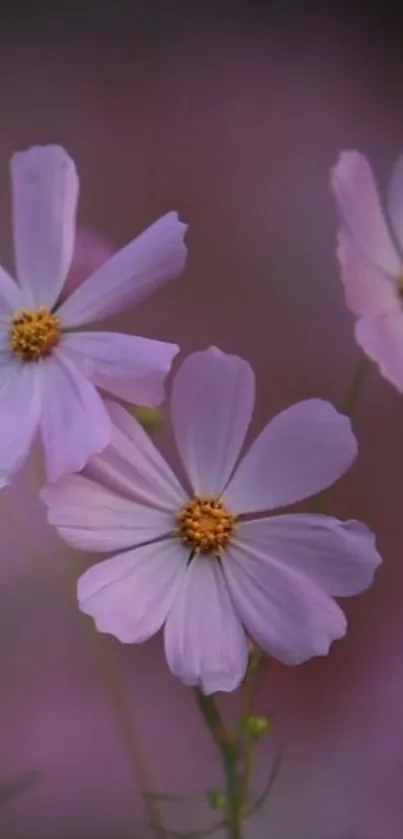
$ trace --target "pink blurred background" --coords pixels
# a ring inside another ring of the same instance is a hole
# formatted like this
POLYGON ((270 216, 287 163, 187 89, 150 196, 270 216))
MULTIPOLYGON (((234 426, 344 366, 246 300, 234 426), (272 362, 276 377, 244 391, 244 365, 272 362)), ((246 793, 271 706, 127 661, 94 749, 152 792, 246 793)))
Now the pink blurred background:
MULTIPOLYGON (((59 142, 75 157, 82 180, 80 222, 120 246, 170 208, 190 224, 188 269, 183 277, 113 323, 120 329, 180 343, 184 352, 214 344, 247 357, 256 369, 259 391, 254 430, 271 414, 301 398, 318 395, 340 406, 358 361, 349 314, 345 310, 334 253, 336 221, 328 186, 328 170, 341 148, 355 147, 369 154, 384 185, 387 172, 403 146, 402 66, 394 61, 394 42, 373 38, 341 22, 286 24, 235 19, 235 15, 182 17, 180 4, 169 11, 151 2, 142 16, 81 22, 63 18, 2 25, 0 60, 0 250, 3 263, 12 266, 8 166, 12 152, 36 143, 59 142)), ((269 773, 278 744, 287 744, 281 771, 269 801, 244 834, 251 839, 403 839, 403 402, 372 370, 354 418, 362 455, 346 480, 328 496, 327 510, 342 517, 360 517, 374 528, 385 561, 372 590, 345 605, 351 622, 348 637, 336 645, 330 657, 294 669, 269 663, 257 697, 257 710, 274 715, 274 730, 262 752, 259 783, 269 773)), ((68 579, 85 559, 70 552, 48 528, 36 492, 41 479, 34 457, 22 476, 0 494, 1 563, 0 568, 0 838, 24 839, 148 839, 140 776, 134 788, 130 767, 100 678, 83 618, 75 607, 68 579), (21 791, 14 795, 12 781, 21 777, 21 791)), ((216 754, 200 722, 190 692, 171 677, 164 662, 160 638, 135 648, 104 639, 119 665, 130 699, 139 750, 148 766, 154 788, 166 792, 197 792, 220 782, 216 754)), ((197 797, 185 803, 165 804, 162 812, 166 823, 183 830, 211 823, 207 807, 197 797)), ((237 699, 224 699, 229 712, 237 699)))

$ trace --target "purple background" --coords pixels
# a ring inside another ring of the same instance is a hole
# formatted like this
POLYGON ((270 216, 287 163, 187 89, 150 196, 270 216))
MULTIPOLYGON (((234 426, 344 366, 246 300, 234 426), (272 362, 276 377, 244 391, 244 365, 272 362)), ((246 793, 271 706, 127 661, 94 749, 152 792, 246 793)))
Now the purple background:
MULTIPOLYGON (((358 148, 369 155, 384 185, 388 171, 403 146, 403 78, 393 38, 329 19, 318 26, 313 18, 262 22, 233 14, 191 19, 182 4, 163 7, 149 2, 145 17, 133 15, 114 29, 112 18, 65 19, 3 23, 0 55, 0 250, 4 264, 12 265, 8 165, 12 151, 37 143, 60 142, 77 161, 82 181, 80 221, 122 245, 163 212, 175 208, 190 225, 188 269, 183 277, 113 323, 121 329, 181 343, 184 352, 213 344, 248 357, 256 370, 259 391, 254 430, 274 412, 303 397, 322 396, 340 406, 357 364, 351 316, 346 312, 334 254, 336 219, 328 187, 328 170, 341 148, 358 148)), ((275 729, 261 755, 261 776, 268 774, 278 742, 288 745, 282 770, 268 805, 246 834, 254 839, 403 839, 403 402, 372 370, 354 418, 362 455, 347 478, 328 497, 327 510, 338 515, 362 518, 376 530, 384 562, 372 590, 346 604, 350 624, 348 637, 336 645, 330 657, 294 669, 269 663, 259 692, 257 709, 274 715, 275 729)), ((138 777, 134 790, 129 766, 96 665, 85 624, 72 599, 73 555, 48 528, 35 491, 41 479, 36 454, 24 474, 0 494, 0 790, 19 774, 32 773, 20 795, 3 800, 0 810, 0 836, 10 839, 140 839, 148 837, 138 777)), ((157 789, 166 792, 202 790, 220 781, 216 754, 201 724, 190 693, 171 677, 164 662, 160 638, 138 647, 122 647, 104 638, 122 670, 131 704, 138 745, 157 789)), ((183 829, 208 825, 207 809, 197 800, 164 806, 166 821, 183 829)))

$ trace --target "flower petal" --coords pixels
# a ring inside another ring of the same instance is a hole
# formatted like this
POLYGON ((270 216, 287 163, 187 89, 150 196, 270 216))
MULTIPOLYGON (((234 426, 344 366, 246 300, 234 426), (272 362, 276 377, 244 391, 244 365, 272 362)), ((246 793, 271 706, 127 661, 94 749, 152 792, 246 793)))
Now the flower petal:
POLYGON ((9 475, 13 474, 22 466, 28 455, 38 427, 40 412, 40 399, 37 372, 35 365, 23 365, 17 360, 4 359, 0 367, 0 484, 4 485, 8 480, 9 475))
POLYGON ((114 249, 111 243, 103 237, 85 228, 78 228, 76 236, 70 271, 62 290, 62 298, 65 299, 113 255, 114 249))
POLYGON ((175 377, 172 388, 171 414, 176 443, 194 492, 220 494, 229 479, 239 455, 251 417, 254 405, 255 383, 254 374, 248 362, 239 357, 225 354, 213 346, 206 351, 193 353, 185 359, 175 377))
POLYGON ((121 399, 141 405, 155 406, 160 405, 164 398, 164 381, 179 350, 177 345, 124 334, 103 332, 84 332, 66 335, 63 340, 63 348, 86 376, 98 387, 111 393, 121 399))
POLYGON ((272 557, 238 540, 230 545, 222 560, 222 566, 237 613, 250 637, 264 650, 274 657, 287 664, 298 664, 314 656, 328 654, 331 643, 345 634, 347 625, 345 617, 338 605, 319 587, 303 575, 272 557))
POLYGON ((67 474, 81 470, 92 455, 101 451, 107 446, 111 436, 111 424, 106 410, 101 398, 94 387, 62 352, 55 350, 51 357, 38 366, 41 379, 42 407, 40 430, 45 453, 45 463, 48 480, 55 481, 67 474))
POLYGON ((395 164, 392 173, 387 196, 387 205, 390 218, 395 234, 401 249, 403 253, 403 155, 400 155, 395 164))
POLYGON ((87 570, 78 582, 78 598, 80 610, 94 618, 98 630, 113 635, 123 643, 140 643, 158 632, 165 621, 175 599, 183 576, 186 571, 186 563, 188 555, 177 540, 165 540, 150 545, 146 545, 99 563, 87 570))
POLYGON ((55 484, 48 484, 41 492, 41 497, 48 507, 48 521, 56 527, 60 536, 69 544, 82 550, 104 552, 128 548, 170 534, 174 524, 172 515, 136 503, 80 475, 70 475, 55 484))
POLYGON ((165 652, 170 669, 185 685, 198 686, 208 695, 220 691, 231 691, 236 689, 244 678, 247 666, 248 654, 245 634, 235 612, 220 565, 214 558, 204 556, 193 559, 187 569, 180 589, 168 615, 164 631, 165 652))
POLYGON ((0 324, 8 326, 12 314, 25 306, 24 296, 21 290, 15 282, 0 265, 0 324))
POLYGON ((237 536, 246 552, 250 547, 269 557, 274 557, 286 567, 304 575, 327 594, 333 596, 349 596, 357 594, 371 585, 376 568, 381 564, 381 558, 375 547, 375 538, 371 531, 362 523, 354 521, 343 522, 329 516, 308 514, 297 514, 276 516, 240 523, 237 532, 237 536))
POLYGON ((373 317, 363 317, 356 323, 355 332, 357 341, 364 351, 378 366, 382 375, 396 387, 399 392, 403 392, 403 313, 400 308, 385 315, 373 317))
POLYGON ((105 405, 112 422, 112 436, 108 448, 93 458, 86 468, 86 473, 93 479, 141 503, 166 512, 172 515, 180 508, 187 498, 186 494, 172 471, 140 424, 122 407, 112 401, 106 400, 105 405))
POLYGON ((74 245, 76 211, 79 187, 79 181, 75 164, 65 150, 59 146, 32 147, 14 155, 11 161, 13 204, 13 219, 17 275, 19 282, 27 297, 28 305, 46 305, 51 308, 58 298, 70 267, 74 245))
POLYGON ((237 513, 250 513, 287 506, 322 491, 336 481, 350 466, 357 454, 357 444, 351 428, 350 420, 336 411, 330 403, 319 399, 311 399, 297 403, 279 414, 267 424, 241 462, 223 495, 223 499, 231 511, 237 513))
POLYGON ((188 226, 179 221, 177 213, 170 212, 158 220, 124 248, 115 254, 75 291, 61 306, 58 313, 63 322, 70 327, 77 327, 94 320, 98 320, 114 314, 146 297, 159 286, 178 275, 185 265, 187 250, 183 240, 188 226))
POLYGON ((377 268, 367 257, 349 233, 341 232, 338 238, 337 254, 341 269, 341 277, 344 285, 347 305, 350 310, 359 316, 380 314, 400 307, 400 302, 394 281, 381 272, 377 268))
POLYGON ((402 270, 402 262, 394 245, 383 214, 375 181, 370 165, 364 156, 355 151, 346 151, 341 154, 337 163, 331 170, 330 182, 341 214, 342 224, 357 242, 370 260, 389 276, 394 277, 400 274, 402 270))

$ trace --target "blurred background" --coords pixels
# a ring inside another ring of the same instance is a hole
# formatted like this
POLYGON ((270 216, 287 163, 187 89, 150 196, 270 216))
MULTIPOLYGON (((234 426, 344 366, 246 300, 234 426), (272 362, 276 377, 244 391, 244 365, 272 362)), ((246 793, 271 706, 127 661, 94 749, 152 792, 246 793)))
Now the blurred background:
MULTIPOLYGON (((393 162, 403 147, 403 81, 402 20, 388 18, 388 5, 301 2, 134 1, 105 3, 4 3, 0 10, 0 260, 12 269, 12 243, 8 163, 13 151, 35 144, 60 143, 74 156, 82 180, 79 222, 119 248, 168 209, 176 209, 190 226, 188 268, 182 277, 111 323, 115 328, 180 343, 184 353, 213 344, 249 358, 256 371, 259 393, 253 432, 272 414, 301 398, 321 395, 340 407, 358 362, 350 314, 346 311, 335 258, 336 219, 328 184, 328 171, 342 148, 355 148, 369 155, 383 189, 393 162)), ((97 665, 87 623, 75 607, 72 581, 88 559, 67 549, 45 523, 44 511, 36 495, 41 479, 34 456, 22 475, 0 495, 0 838, 8 839, 147 839, 152 836, 140 788, 195 793, 220 783, 219 761, 196 712, 191 693, 168 674, 159 638, 138 647, 123 647, 107 637, 102 639, 120 669, 129 700, 139 752, 135 781, 97 665)), ((262 751, 257 787, 270 772, 279 743, 286 746, 281 770, 268 802, 244 834, 251 839, 403 839, 403 401, 373 369, 365 385, 354 419, 362 456, 347 478, 328 497, 326 510, 341 517, 359 517, 374 529, 385 561, 372 590, 346 604, 350 634, 326 657, 295 669, 268 663, 257 695, 256 710, 273 715, 274 729, 262 751)), ((211 824, 208 809, 197 795, 186 801, 157 805, 165 824, 183 831, 211 824)), ((223 707, 231 714, 237 698, 224 697, 223 707)), ((170 455, 169 435, 163 434, 162 445, 170 455)))

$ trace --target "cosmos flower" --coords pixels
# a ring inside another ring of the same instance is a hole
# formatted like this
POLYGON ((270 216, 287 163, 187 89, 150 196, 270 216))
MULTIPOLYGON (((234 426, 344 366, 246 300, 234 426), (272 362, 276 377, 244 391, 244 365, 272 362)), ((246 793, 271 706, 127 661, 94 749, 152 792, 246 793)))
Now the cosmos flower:
POLYGON ((187 685, 199 685, 206 693, 235 690, 245 675, 248 655, 247 635, 269 654, 288 664, 297 664, 316 655, 326 655, 333 640, 342 637, 346 630, 346 617, 332 597, 354 595, 368 586, 380 561, 371 532, 356 521, 342 522, 324 515, 284 514, 261 517, 260 513, 289 505, 325 489, 344 473, 356 456, 356 444, 348 418, 337 413, 330 404, 317 398, 299 402, 272 419, 238 463, 253 410, 255 386, 253 371, 247 361, 214 348, 192 354, 183 362, 172 384, 171 415, 175 439, 190 487, 186 491, 142 428, 119 404, 108 404, 114 427, 110 447, 90 461, 84 475, 73 475, 42 489, 42 497, 48 507, 48 520, 69 544, 86 551, 118 552, 87 570, 78 582, 79 609, 93 617, 99 630, 115 635, 122 643, 139 643, 164 628, 165 653, 172 672, 187 685))
POLYGON ((179 348, 175 345, 119 333, 74 331, 88 323, 112 315, 150 293, 159 285, 178 274, 184 266, 186 254, 183 238, 186 228, 173 211, 165 215, 100 267, 65 300, 60 303, 61 292, 71 264, 75 238, 75 221, 79 182, 74 162, 60 146, 38 147, 14 155, 11 164, 16 271, 18 284, 0 267, 0 484, 4 485, 25 460, 38 429, 43 443, 48 479, 55 480, 67 473, 81 469, 89 457, 105 448, 111 437, 110 419, 97 387, 130 402, 152 406, 162 402, 164 379, 179 348))
POLYGON ((338 239, 338 254, 348 307, 358 317, 355 327, 355 334, 358 343, 369 358, 377 364, 383 376, 391 382, 399 391, 403 391, 403 168, 403 156, 399 158, 393 171, 387 194, 387 210, 390 223, 390 228, 382 210, 375 180, 368 161, 355 150, 341 153, 337 163, 331 171, 331 184, 341 217, 341 228, 338 239))

